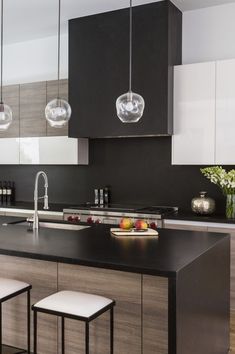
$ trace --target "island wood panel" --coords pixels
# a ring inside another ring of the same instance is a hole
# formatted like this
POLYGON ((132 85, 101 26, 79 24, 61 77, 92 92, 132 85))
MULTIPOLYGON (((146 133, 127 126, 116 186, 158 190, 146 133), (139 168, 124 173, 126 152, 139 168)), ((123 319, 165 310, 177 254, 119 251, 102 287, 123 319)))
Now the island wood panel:
POLYGON ((19 121, 19 85, 11 85, 7 86, 3 86, 3 102, 9 106, 11 108, 12 112, 12 116, 13 120, 10 126, 7 130, 8 131, 1 132, 0 130, 0 138, 12 138, 19 137, 20 122, 19 121))
POLYGON ((168 279, 154 276, 150 276, 144 275, 143 278, 143 354, 168 354, 168 279))
MULTIPOLYGON (((0 255, 0 277, 16 279, 32 284, 33 287, 31 300, 32 304, 49 295, 57 291, 57 263, 35 260, 0 255)), ((3 304, 3 343, 26 349, 27 338, 26 340, 27 329, 26 324, 27 314, 26 310, 27 308, 26 295, 22 294, 16 298, 9 301, 3 304)), ((38 354, 53 354, 57 353, 57 319, 51 316, 38 314, 38 354)), ((32 320, 31 323, 31 348, 33 348, 33 333, 32 320)), ((31 233, 28 237, 32 237, 31 233)))
POLYGON ((20 137, 35 137, 46 136, 46 121, 45 117, 46 97, 46 82, 37 82, 33 83, 29 83, 20 85, 20 137))
MULTIPOLYGON (((141 275, 117 271, 93 268, 74 265, 59 264, 58 271, 58 282, 59 290, 76 290, 108 297, 116 301, 116 305, 114 311, 114 354, 141 354, 141 275)), ((109 312, 94 321, 91 325, 90 342, 92 354, 110 354, 109 339, 109 312)), ((66 320, 66 354, 84 353, 85 349, 84 324, 76 321, 66 320)))
MULTIPOLYGON (((57 80, 53 80, 51 81, 47 81, 47 104, 52 100, 58 97, 58 82, 57 80)), ((51 127, 47 122, 47 136, 68 136, 68 124, 66 124, 66 126, 62 128, 55 128, 51 127)), ((68 79, 61 79, 59 85, 59 97, 68 101, 68 79)))
POLYGON ((235 353, 235 310, 232 310, 231 308, 230 317, 230 351, 231 353, 235 353))

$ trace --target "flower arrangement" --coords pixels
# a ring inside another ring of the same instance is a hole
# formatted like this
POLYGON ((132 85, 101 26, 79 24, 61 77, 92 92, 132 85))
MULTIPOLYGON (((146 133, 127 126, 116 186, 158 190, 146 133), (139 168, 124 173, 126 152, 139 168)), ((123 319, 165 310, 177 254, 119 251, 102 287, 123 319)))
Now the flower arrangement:
POLYGON ((219 186, 222 190, 224 195, 233 194, 235 194, 235 169, 231 170, 228 172, 220 166, 216 166, 214 167, 210 167, 201 169, 202 174, 206 177, 213 183, 219 186))
POLYGON ((229 218, 235 218, 235 170, 233 169, 227 172, 227 171, 220 166, 215 166, 213 167, 209 167, 201 169, 202 174, 206 177, 214 184, 220 187, 223 193, 227 198, 226 215, 229 218))

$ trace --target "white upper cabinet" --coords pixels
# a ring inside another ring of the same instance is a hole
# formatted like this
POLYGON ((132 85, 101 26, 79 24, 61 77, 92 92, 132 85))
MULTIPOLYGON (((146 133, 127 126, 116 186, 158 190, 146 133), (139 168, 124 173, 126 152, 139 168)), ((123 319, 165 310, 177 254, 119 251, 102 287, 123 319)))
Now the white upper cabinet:
POLYGON ((0 139, 0 164, 5 164, 3 165, 10 164, 12 165, 17 164, 18 166, 19 162, 19 149, 20 139, 18 138, 3 138, 5 139, 0 139))
POLYGON ((69 138, 65 136, 64 137, 47 137, 25 138, 20 138, 20 164, 47 165, 88 165, 88 139, 79 139, 69 138))
POLYGON ((79 139, 69 138, 65 136, 59 137, 44 137, 22 138, 0 138, 0 164, 6 164, 17 165, 21 164, 32 165, 88 165, 89 161, 89 150, 88 139, 79 139))
POLYGON ((216 82, 217 80, 216 99, 216 164, 235 164, 235 60, 226 60, 217 62, 217 75, 216 82))
POLYGON ((174 72, 174 133, 172 143, 172 164, 181 165, 214 164, 215 158, 215 103, 216 81, 216 62, 209 62, 207 63, 193 64, 180 66, 176 66, 174 72))

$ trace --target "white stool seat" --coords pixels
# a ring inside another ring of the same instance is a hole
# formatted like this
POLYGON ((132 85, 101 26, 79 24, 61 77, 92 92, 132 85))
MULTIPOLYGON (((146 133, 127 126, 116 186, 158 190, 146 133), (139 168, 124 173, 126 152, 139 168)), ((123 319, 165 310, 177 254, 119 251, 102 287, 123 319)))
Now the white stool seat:
POLYGON ((61 291, 45 298, 34 305, 34 307, 39 309, 51 311, 85 318, 88 318, 94 315, 98 312, 114 302, 113 300, 100 296, 80 292, 70 291, 61 291))
POLYGON ((29 287, 30 285, 26 283, 19 281, 11 279, 0 278, 0 301, 5 298, 11 295, 13 295, 19 291, 23 290, 29 287))

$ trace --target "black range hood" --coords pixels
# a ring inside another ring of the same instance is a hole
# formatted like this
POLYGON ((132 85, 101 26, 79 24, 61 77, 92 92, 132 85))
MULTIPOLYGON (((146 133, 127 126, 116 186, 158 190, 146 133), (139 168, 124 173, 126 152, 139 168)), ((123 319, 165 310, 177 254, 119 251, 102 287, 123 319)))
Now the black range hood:
POLYGON ((69 137, 105 138, 110 137, 157 136, 171 135, 173 122, 173 66, 181 64, 182 56, 182 13, 169 1, 161 1, 145 5, 138 6, 133 8, 133 91, 139 93, 144 97, 146 106, 142 119, 136 124, 123 124, 116 115, 116 99, 121 94, 128 91, 129 25, 129 9, 125 9, 69 20, 69 99, 72 109, 72 115, 69 127, 69 137))

